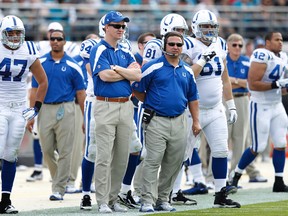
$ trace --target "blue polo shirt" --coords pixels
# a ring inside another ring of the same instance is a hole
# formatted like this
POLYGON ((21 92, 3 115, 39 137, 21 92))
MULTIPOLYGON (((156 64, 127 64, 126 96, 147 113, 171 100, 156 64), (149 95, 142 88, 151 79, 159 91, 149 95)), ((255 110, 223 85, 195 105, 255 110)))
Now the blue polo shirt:
POLYGON ((183 113, 187 107, 188 102, 198 100, 198 92, 196 84, 194 75, 191 68, 181 60, 180 61, 177 67, 175 67, 168 62, 164 56, 160 57, 161 58, 151 60, 142 67, 142 78, 140 82, 134 82, 132 85, 133 90, 144 93, 145 92, 146 94, 144 102, 144 107, 154 110, 158 114, 164 116, 175 116, 179 115, 183 113))
MULTIPOLYGON (((250 65, 249 58, 245 56, 241 55, 238 59, 239 60, 234 61, 230 58, 229 53, 226 58, 227 62, 227 66, 228 72, 230 77, 233 77, 247 80, 248 76, 248 73, 250 65)), ((248 92, 248 89, 246 88, 241 87, 239 88, 232 89, 233 93, 244 93, 248 92)))
MULTIPOLYGON (((85 86, 84 83, 81 69, 79 65, 70 57, 65 53, 61 60, 56 62, 52 58, 50 52, 40 58, 41 63, 46 73, 48 80, 48 88, 46 96, 43 103, 53 103, 70 102, 75 100, 76 91, 81 90, 85 90, 85 86)), ((35 78, 32 76, 32 88, 38 88, 38 84, 35 78)))
POLYGON ((114 82, 105 82, 101 80, 98 73, 102 71, 107 69, 111 69, 111 65, 118 65, 122 67, 126 68, 132 63, 136 61, 133 55, 130 51, 126 49, 122 49, 119 47, 115 49, 104 40, 102 40, 92 48, 90 56, 90 64, 92 71, 93 80, 94 86, 94 93, 96 96, 109 97, 129 97, 132 92, 130 81, 125 79, 120 81, 114 82))

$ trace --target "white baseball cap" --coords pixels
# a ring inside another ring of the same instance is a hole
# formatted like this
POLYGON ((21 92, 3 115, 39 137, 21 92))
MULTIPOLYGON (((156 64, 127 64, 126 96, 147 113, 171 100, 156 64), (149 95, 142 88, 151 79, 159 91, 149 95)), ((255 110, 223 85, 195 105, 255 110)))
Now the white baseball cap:
POLYGON ((48 29, 47 31, 54 30, 58 30, 63 31, 63 26, 58 22, 53 22, 49 24, 48 29))

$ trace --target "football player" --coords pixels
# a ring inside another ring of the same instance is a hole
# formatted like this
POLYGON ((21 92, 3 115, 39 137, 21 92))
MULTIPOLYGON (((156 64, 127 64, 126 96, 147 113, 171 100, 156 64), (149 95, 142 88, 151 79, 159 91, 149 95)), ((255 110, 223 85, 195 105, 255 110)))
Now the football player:
MULTIPOLYGON (((184 18, 180 15, 175 13, 172 13, 167 15, 161 20, 160 27, 160 34, 162 38, 166 33, 173 31, 176 31, 181 33, 181 34, 185 35, 185 33, 189 31, 188 26, 184 18)), ((143 54, 143 64, 153 59, 161 57, 163 55, 163 51, 162 47, 163 47, 162 43, 163 43, 162 39, 152 39, 146 43, 143 54)))
POLYGON ((245 150, 235 170, 235 173, 232 181, 232 185, 237 186, 240 178, 244 170, 256 157, 260 153, 264 151, 268 143, 268 136, 270 135, 274 145, 272 160, 275 172, 275 179, 272 192, 288 192, 288 186, 284 184, 283 177, 283 172, 285 164, 285 149, 287 142, 286 137, 288 121, 287 116, 282 101, 282 93, 287 94, 288 80, 286 72, 287 72, 287 53, 281 52, 283 44, 283 38, 281 32, 268 32, 265 38, 265 48, 259 48, 254 50, 250 60, 251 64, 248 75, 248 83, 251 94, 249 108, 250 106, 250 129, 252 137, 252 146, 245 150))
MULTIPOLYGON (((39 54, 34 43, 30 41, 25 41, 25 29, 22 21, 17 16, 9 15, 2 19, 0 26, 0 37, 1 41, 0 52, 1 52, 0 59, 0 105, 1 109, 0 118, 0 128, 1 132, 0 137, 1 142, 0 147, 0 156, 2 160, 2 195, 0 205, 0 213, 9 213, 7 214, 18 213, 18 211, 11 203, 10 197, 16 172, 16 165, 17 157, 22 139, 24 135, 26 120, 32 120, 39 112, 46 94, 48 84, 46 75, 39 59, 38 60, 39 54), (27 84, 26 79, 30 70, 39 84, 36 99, 31 108, 25 109, 27 96, 26 95, 27 84)), ((32 130, 32 128, 27 129, 32 130)))
POLYGON ((87 39, 82 42, 80 47, 80 55, 83 59, 83 65, 85 65, 87 72, 87 76, 88 80, 87 84, 86 93, 84 116, 85 132, 85 143, 84 156, 82 160, 81 171, 82 169, 82 191, 83 197, 80 205, 80 209, 85 210, 91 210, 92 208, 91 200, 90 196, 92 187, 92 179, 94 172, 96 153, 95 127, 95 121, 93 117, 93 104, 95 103, 96 99, 94 92, 92 76, 89 63, 90 52, 93 46, 95 46, 99 41, 99 39, 87 39))
MULTIPOLYGON (((72 154, 72 161, 70 174, 65 193, 81 193, 81 188, 80 190, 75 186, 75 182, 77 178, 78 174, 79 167, 82 161, 83 157, 83 146, 85 135, 83 132, 83 127, 82 129, 84 119, 79 105, 77 101, 75 101, 75 135, 72 154)), ((81 67, 84 79, 84 84, 87 91, 88 80, 91 76, 89 78, 87 72, 85 59, 81 56, 81 50, 83 53, 83 48, 88 50, 86 51, 89 52, 89 46, 86 47, 82 45, 81 49, 79 54, 73 57, 73 58, 78 64, 81 67)), ((95 34, 91 34, 86 36, 88 42, 88 38, 90 42, 93 46, 96 45, 100 38, 96 35, 95 34)), ((91 190, 95 192, 95 190, 92 186, 91 190)))
POLYGON ((185 53, 190 57, 193 65, 196 64, 204 68, 201 70, 193 70, 195 74, 199 95, 200 119, 201 126, 211 150, 212 158, 212 172, 214 177, 215 189, 215 194, 214 207, 218 208, 222 207, 239 208, 240 204, 232 200, 227 198, 228 193, 233 191, 231 191, 226 188, 226 183, 228 160, 227 162, 228 150, 228 135, 227 120, 222 100, 223 96, 229 110, 229 116, 228 123, 233 124, 237 119, 236 109, 233 98, 231 85, 226 65, 227 48, 226 43, 222 38, 218 36, 219 30, 219 25, 215 14, 208 10, 200 10, 193 16, 191 28, 195 37, 187 37, 185 42, 187 50, 183 51, 185 53), (209 62, 202 60, 203 53, 211 51, 214 55, 209 56, 210 60, 209 62))

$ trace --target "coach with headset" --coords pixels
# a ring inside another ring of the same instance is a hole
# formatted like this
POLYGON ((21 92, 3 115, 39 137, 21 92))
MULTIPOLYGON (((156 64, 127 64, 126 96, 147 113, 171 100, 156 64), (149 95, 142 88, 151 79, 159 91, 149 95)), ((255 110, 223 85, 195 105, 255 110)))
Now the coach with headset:
POLYGON ((142 78, 140 82, 133 83, 132 87, 137 98, 144 102, 145 109, 143 119, 145 131, 145 142, 147 151, 147 155, 144 161, 143 172, 143 184, 141 212, 153 212, 154 210, 167 211, 176 211, 168 202, 169 193, 171 192, 174 182, 180 170, 182 165, 187 142, 187 122, 184 112, 188 105, 193 119, 192 129, 195 136, 201 131, 198 116, 199 112, 198 103, 198 93, 193 72, 190 67, 183 62, 179 57, 182 51, 183 42, 183 36, 177 32, 169 32, 164 37, 163 51, 164 55, 145 64, 142 68, 142 78), (157 184, 157 175, 161 164, 161 169, 158 180, 159 184, 157 184))

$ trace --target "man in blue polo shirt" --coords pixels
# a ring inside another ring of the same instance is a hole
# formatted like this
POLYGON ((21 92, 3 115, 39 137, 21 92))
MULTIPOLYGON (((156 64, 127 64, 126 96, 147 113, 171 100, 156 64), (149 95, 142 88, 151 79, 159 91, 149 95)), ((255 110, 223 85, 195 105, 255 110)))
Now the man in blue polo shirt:
POLYGON ((174 182, 182 166, 187 143, 187 123, 185 111, 188 105, 193 121, 192 129, 194 136, 197 136, 201 130, 198 117, 199 113, 198 100, 198 91, 196 86, 194 74, 191 68, 182 61, 179 56, 182 52, 182 47, 184 43, 183 36, 177 32, 168 32, 164 37, 163 47, 164 56, 146 63, 142 68, 142 78, 140 82, 134 82, 132 87, 136 96, 140 101, 144 101, 144 111, 143 118, 145 134, 145 144, 147 152, 143 167, 143 183, 141 200, 142 204, 140 210, 142 212, 154 212, 153 206, 155 203, 155 210, 162 211, 176 211, 168 202, 170 193, 173 187, 174 182), (158 172, 161 165, 161 168, 158 181, 157 182, 158 172))
POLYGON ((120 205, 117 201, 120 190, 121 184, 127 165, 129 154, 129 146, 132 138, 133 126, 133 105, 130 99, 132 91, 130 84, 131 81, 140 81, 141 77, 141 70, 132 53, 126 49, 119 48, 118 41, 122 38, 126 28, 126 23, 131 20, 127 17, 123 16, 120 12, 111 11, 105 15, 104 23, 105 38, 92 48, 90 56, 90 64, 93 76, 94 90, 96 101, 94 108, 94 115, 96 123, 95 132, 97 146, 96 153, 96 170, 95 177, 96 197, 100 213, 120 212, 128 211, 120 205))
MULTIPOLYGON (((52 194, 50 197, 50 201, 58 200, 62 200, 65 193, 65 188, 70 174, 71 164, 71 160, 75 128, 75 94, 83 114, 84 111, 85 89, 81 68, 75 61, 64 52, 65 38, 64 32, 60 30, 54 30, 50 35, 51 52, 48 53, 40 58, 42 65, 45 70, 48 80, 48 88, 46 96, 44 100, 43 109, 39 112, 38 119, 38 127, 41 146, 44 158, 48 166, 52 179, 52 194), (54 153, 56 149, 59 157, 57 161, 54 153)), ((33 76, 32 82, 31 99, 35 98, 35 94, 38 84, 33 76)))

